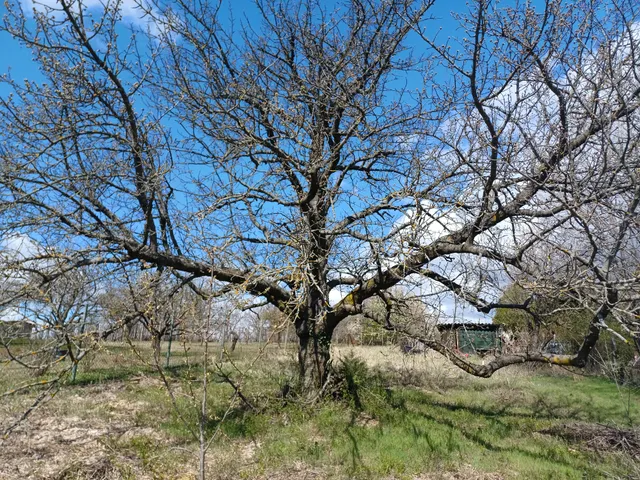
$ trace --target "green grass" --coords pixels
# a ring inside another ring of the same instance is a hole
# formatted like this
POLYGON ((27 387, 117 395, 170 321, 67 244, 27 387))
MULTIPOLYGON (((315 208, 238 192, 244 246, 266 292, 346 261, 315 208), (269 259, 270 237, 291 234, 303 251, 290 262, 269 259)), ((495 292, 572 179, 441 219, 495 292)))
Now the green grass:
MULTIPOLYGON (((615 386, 606 387, 602 381, 586 379, 575 383, 571 399, 565 396, 566 386, 560 381, 546 377, 537 377, 517 387, 533 395, 518 402, 502 402, 499 395, 513 392, 513 386, 494 385, 491 389, 474 389, 472 384, 448 391, 446 395, 405 388, 364 393, 363 412, 357 412, 342 403, 326 402, 312 412, 289 407, 277 412, 258 416, 247 413, 241 417, 229 419, 227 430, 260 439, 264 446, 260 453, 260 467, 267 469, 276 464, 288 464, 298 461, 314 466, 333 467, 349 478, 382 478, 394 475, 409 478, 423 472, 456 471, 462 463, 471 465, 475 470, 500 473, 510 478, 596 478, 609 474, 622 476, 628 472, 616 456, 598 455, 537 432, 556 423, 591 420, 624 423, 626 419, 622 408, 607 402, 617 396, 615 386), (541 409, 540 402, 544 397, 546 405, 541 409), (269 419, 269 426, 264 426, 264 417, 269 419), (566 404, 567 399, 575 403, 570 407, 566 404)), ((638 422, 637 408, 632 420, 638 422)))
MULTIPOLYGON (((540 432, 558 425, 579 422, 634 427, 640 423, 640 394, 601 378, 571 375, 555 370, 539 370, 533 373, 513 368, 489 380, 476 379, 436 364, 420 373, 424 384, 408 387, 378 364, 376 372, 355 369, 358 402, 354 401, 353 391, 344 386, 334 389, 337 397, 311 403, 304 397, 279 397, 283 384, 291 381, 291 362, 272 348, 244 377, 238 373, 248 367, 258 350, 249 346, 234 356, 235 367, 227 362, 223 367, 239 384, 251 407, 234 395, 234 389, 212 370, 208 392, 207 435, 217 434, 208 455, 215 468, 210 469, 213 478, 254 478, 308 469, 325 478, 414 478, 425 473, 437 478, 446 471, 461 477, 494 473, 498 478, 565 479, 600 478, 634 478, 640 471, 637 461, 622 453, 597 451, 540 432)), ((195 469, 197 445, 190 430, 198 425, 201 365, 197 358, 178 357, 166 374, 176 394, 179 413, 172 404, 163 385, 152 368, 125 349, 109 349, 80 372, 76 384, 64 390, 55 413, 108 422, 123 416, 123 405, 140 405, 129 412, 128 420, 138 428, 150 429, 163 437, 162 441, 143 435, 108 440, 109 451, 126 463, 135 458, 136 467, 156 478, 177 478, 188 462, 195 469), (103 388, 117 403, 93 402, 87 392, 103 388), (65 398, 81 398, 74 403, 65 402, 65 398)))
MULTIPOLYGON (((609 475, 622 477, 629 473, 629 466, 616 455, 600 454, 539 432, 554 425, 576 422, 635 425, 640 421, 637 392, 632 392, 630 410, 615 384, 601 378, 578 378, 541 375, 487 380, 464 378, 446 384, 440 391, 384 385, 384 376, 370 379, 371 384, 363 386, 360 395, 362 402, 361 411, 354 408, 353 402, 328 400, 310 406, 295 401, 285 405, 264 393, 277 391, 277 379, 259 373, 245 384, 245 393, 253 399, 260 409, 258 413, 241 405, 232 410, 220 427, 223 434, 216 449, 231 452, 237 442, 252 442, 260 445, 255 463, 250 466, 236 465, 248 479, 262 472, 285 470, 298 462, 340 478, 410 478, 424 472, 457 471, 463 463, 478 472, 498 473, 508 478, 597 478, 609 475)), ((208 423, 209 435, 218 428, 232 391, 227 385, 213 385, 210 392, 212 420, 208 423)), ((162 426, 169 434, 188 440, 188 434, 177 417, 171 414, 162 426)), ((190 420, 196 420, 194 410, 190 420)))

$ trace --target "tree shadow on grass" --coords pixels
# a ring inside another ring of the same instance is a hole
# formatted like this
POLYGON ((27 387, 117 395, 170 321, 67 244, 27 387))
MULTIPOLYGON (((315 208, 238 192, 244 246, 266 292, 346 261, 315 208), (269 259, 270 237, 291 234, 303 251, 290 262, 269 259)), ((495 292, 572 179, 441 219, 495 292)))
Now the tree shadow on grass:
POLYGON ((352 476, 359 470, 363 470, 369 474, 370 474, 370 471, 363 461, 361 454, 360 449, 357 438, 350 427, 347 427, 345 430, 351 444, 349 454, 350 452, 350 458, 351 460, 350 465, 347 471, 350 476, 352 476))
MULTIPOLYGON (((566 448, 554 442, 547 444, 542 440, 532 437, 528 439, 522 436, 534 423, 526 422, 527 418, 536 421, 534 413, 530 415, 520 412, 514 415, 502 406, 494 409, 475 406, 455 405, 444 402, 433 402, 426 396, 413 394, 408 398, 401 394, 397 395, 388 388, 386 394, 378 396, 388 406, 379 410, 379 426, 374 429, 367 427, 356 421, 354 414, 344 431, 351 445, 347 460, 350 464, 350 475, 357 470, 375 471, 375 458, 368 466, 363 459, 362 452, 384 448, 390 441, 381 437, 390 435, 409 445, 407 452, 398 452, 398 461, 402 461, 403 456, 420 455, 420 450, 437 462, 447 459, 453 460, 469 449, 463 445, 470 442, 479 454, 484 450, 492 453, 525 457, 537 462, 545 461, 550 469, 559 468, 586 473, 596 473, 592 466, 587 465, 584 458, 573 458, 566 448), (525 419, 524 425, 518 425, 517 419, 525 419), (407 443, 407 436, 414 440, 407 443), (514 442, 524 442, 521 446, 514 442)), ((414 464, 411 468, 419 468, 414 464)))
POLYGON ((615 406, 606 408, 601 406, 595 411, 590 404, 578 403, 572 406, 568 405, 570 399, 560 398, 554 401, 538 394, 533 402, 519 406, 531 411, 525 412, 514 411, 513 405, 505 405, 490 407, 475 405, 464 405, 431 399, 427 401, 421 400, 415 400, 425 405, 446 409, 452 412, 467 412, 477 415, 494 418, 511 418, 545 420, 565 420, 598 421, 615 416, 617 410, 615 406))
MULTIPOLYGON (((93 368, 89 370, 79 372, 75 382, 69 384, 72 385, 82 387, 82 386, 93 385, 102 383, 117 382, 128 380, 142 375, 154 378, 159 378, 157 370, 151 366, 143 366, 137 365, 135 366, 114 367, 106 368, 93 368)), ((177 365, 162 369, 164 373, 168 378, 177 379, 185 379, 190 371, 197 369, 202 366, 199 364, 193 364, 189 365, 177 365)))
POLYGON ((260 435, 267 431, 267 426, 262 415, 247 409, 246 407, 240 406, 228 410, 222 407, 217 409, 209 415, 209 419, 206 424, 206 431, 210 435, 219 430, 226 436, 230 438, 245 438, 255 440, 260 435))
MULTIPOLYGON (((489 451, 499 453, 516 453, 537 460, 543 459, 555 464, 574 469, 575 465, 562 458, 559 454, 554 454, 553 449, 545 449, 546 453, 537 452, 518 446, 502 446, 498 442, 490 440, 481 434, 466 427, 464 422, 458 422, 446 415, 438 415, 436 411, 445 412, 457 412, 468 413, 473 417, 480 417, 487 424, 486 428, 480 430, 481 433, 491 429, 490 424, 496 424, 500 426, 503 434, 508 435, 512 432, 519 431, 518 425, 514 425, 500 418, 501 416, 535 420, 541 418, 536 415, 535 408, 530 415, 518 412, 510 412, 504 407, 493 409, 476 406, 468 406, 435 401, 431 401, 427 398, 414 399, 411 401, 416 404, 417 408, 407 404, 403 407, 404 420, 412 426, 414 431, 418 428, 412 418, 416 416, 447 428, 452 432, 456 432, 467 440, 489 451), (427 410, 436 410, 432 413, 427 410)), ((558 419, 556 416, 547 415, 546 418, 558 419)), ((496 434, 496 438, 502 438, 501 435, 496 434)))

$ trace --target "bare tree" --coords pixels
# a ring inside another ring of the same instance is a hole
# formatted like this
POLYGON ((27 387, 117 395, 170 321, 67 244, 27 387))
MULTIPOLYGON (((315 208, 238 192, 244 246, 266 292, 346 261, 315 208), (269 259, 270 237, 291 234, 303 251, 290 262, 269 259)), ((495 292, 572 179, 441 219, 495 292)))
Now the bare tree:
POLYGON ((117 322, 121 318, 131 318, 129 325, 141 325, 147 333, 152 345, 155 361, 158 362, 161 355, 161 343, 163 338, 174 334, 184 328, 183 322, 192 312, 192 303, 197 302, 195 296, 185 286, 183 281, 174 277, 169 270, 159 271, 148 271, 138 272, 121 270, 120 275, 123 285, 119 288, 112 284, 102 296, 102 303, 109 317, 117 322))
MULTIPOLYGON (((14 298, 13 319, 28 325, 28 330, 22 335, 0 335, 0 344, 11 361, 19 364, 35 372, 44 372, 57 363, 68 358, 72 365, 74 377, 78 362, 94 342, 91 334, 98 328, 93 319, 98 309, 95 299, 97 276, 95 271, 85 269, 73 271, 57 277, 43 285, 36 274, 30 277, 22 276, 18 293, 14 298), (22 343, 32 343, 35 349, 25 352, 22 343)), ((3 264, 5 272, 11 269, 7 263, 3 264)))
MULTIPOLYGON (((221 293, 237 290, 278 308, 295 326, 299 342, 300 376, 307 388, 321 386, 329 374, 331 333, 344 318, 364 312, 364 301, 377 296, 392 310, 392 286, 420 282, 432 298, 447 292, 487 313, 498 307, 526 309, 528 304, 501 305, 497 299, 510 278, 517 278, 534 294, 568 290, 592 310, 593 315, 578 354, 562 357, 531 351, 500 357, 484 367, 470 364, 430 338, 426 343, 472 374, 487 376, 507 365, 529 360, 583 366, 611 312, 632 311, 638 285, 634 236, 637 225, 638 107, 640 103, 638 9, 631 0, 580 2, 547 1, 539 11, 525 4, 506 9, 489 0, 474 0, 467 15, 458 15, 460 40, 441 40, 427 14, 432 1, 388 0, 348 1, 332 10, 310 1, 256 2, 261 25, 235 24, 210 2, 191 0, 140 5, 147 17, 146 33, 136 26, 125 41, 117 2, 87 9, 80 1, 61 0, 54 6, 42 6, 30 19, 17 3, 9 6, 3 29, 32 49, 44 77, 42 82, 3 80, 15 93, 0 100, 0 124, 6 139, 1 148, 0 205, 2 231, 20 231, 56 245, 65 270, 92 263, 138 263, 214 279, 221 293)), ((386 328, 403 330, 388 315, 377 318, 386 328)))
POLYGON ((0 348, 3 354, 3 364, 14 383, 6 390, 0 393, 1 398, 15 394, 34 395, 31 403, 19 414, 2 427, 2 435, 8 435, 36 409, 48 400, 52 399, 63 384, 75 382, 79 364, 87 354, 93 350, 99 338, 95 318, 99 308, 96 302, 97 285, 100 279, 97 269, 77 269, 59 276, 43 284, 39 272, 29 275, 23 270, 15 268, 15 264, 5 258, 1 265, 3 274, 12 278, 20 285, 12 290, 12 309, 9 322, 6 318, 0 319, 0 348))

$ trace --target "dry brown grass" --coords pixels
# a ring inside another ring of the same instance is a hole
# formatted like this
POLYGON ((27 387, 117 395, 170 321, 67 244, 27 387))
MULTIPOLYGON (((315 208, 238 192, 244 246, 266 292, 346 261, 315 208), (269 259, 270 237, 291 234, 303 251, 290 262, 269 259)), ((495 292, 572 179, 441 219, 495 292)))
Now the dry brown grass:
POLYGON ((410 354, 404 354, 397 346, 337 346, 332 348, 332 353, 335 359, 340 359, 350 354, 362 359, 372 368, 376 368, 385 369, 389 367, 425 371, 453 377, 457 377, 461 374, 460 370, 452 365, 441 355, 432 351, 427 351, 422 353, 410 354))
MULTIPOLYGON (((136 410, 146 408, 145 404, 125 404, 118 394, 124 389, 120 383, 107 386, 88 387, 81 393, 63 392, 58 398, 35 411, 28 421, 19 426, 9 437, 0 441, 0 477, 6 480, 64 478, 125 478, 124 472, 139 472, 134 478, 146 479, 136 462, 129 462, 121 467, 111 459, 108 444, 109 440, 126 438, 151 433, 136 426, 134 420, 136 410)), ((154 436, 161 442, 161 432, 153 432, 154 436)))

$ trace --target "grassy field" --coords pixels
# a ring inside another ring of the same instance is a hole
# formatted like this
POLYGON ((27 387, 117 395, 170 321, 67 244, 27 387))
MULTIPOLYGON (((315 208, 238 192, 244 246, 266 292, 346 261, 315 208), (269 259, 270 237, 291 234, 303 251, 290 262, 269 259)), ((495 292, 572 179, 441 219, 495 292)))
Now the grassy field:
MULTIPOLYGON (((582 376, 557 368, 509 368, 488 379, 476 379, 456 370, 434 354, 406 356, 390 347, 338 348, 334 353, 334 362, 345 381, 333 383, 328 398, 319 401, 283 394, 293 382, 294 353, 271 345, 261 352, 256 345, 241 345, 220 370, 210 367, 206 432, 212 443, 207 454, 208 479, 236 478, 261 479, 379 478, 383 479, 640 478, 640 461, 631 436, 640 422, 639 392, 600 378, 582 376), (222 379, 227 374, 244 398, 240 398, 234 387, 222 379)), ((46 478, 69 479, 196 479, 198 443, 192 433, 197 430, 202 386, 201 346, 191 344, 188 351, 177 343, 165 381, 150 362, 151 353, 147 345, 136 345, 137 353, 125 344, 105 344, 80 370, 75 384, 67 385, 0 444, 0 479, 46 478), (167 384, 173 392, 174 404, 167 392, 167 384)), ((0 424, 5 425, 26 409, 41 389, 36 388, 3 398, 0 408, 0 424)), ((19 368, 6 364, 0 368, 0 388, 5 391, 21 383, 37 381, 19 368)))

